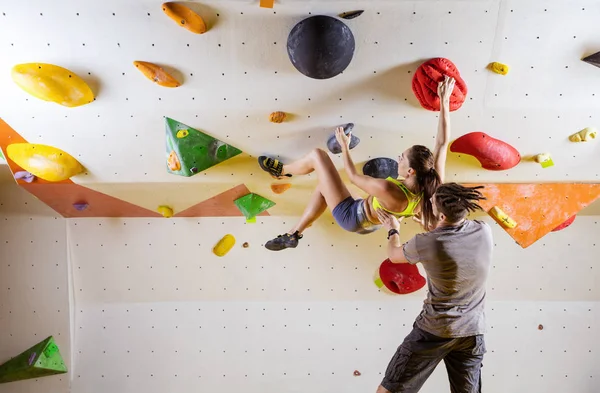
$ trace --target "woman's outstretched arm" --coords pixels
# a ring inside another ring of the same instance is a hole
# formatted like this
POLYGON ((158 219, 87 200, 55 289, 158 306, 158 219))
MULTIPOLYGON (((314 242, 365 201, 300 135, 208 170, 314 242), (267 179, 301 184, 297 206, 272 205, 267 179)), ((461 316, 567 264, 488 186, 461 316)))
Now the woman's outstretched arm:
POLYGON ((442 184, 445 180, 445 169, 448 146, 451 138, 450 115, 450 99, 455 83, 455 79, 446 76, 444 81, 439 83, 438 88, 438 94, 440 98, 440 112, 438 129, 438 133, 436 139, 436 144, 434 152, 435 168, 441 178, 442 184))

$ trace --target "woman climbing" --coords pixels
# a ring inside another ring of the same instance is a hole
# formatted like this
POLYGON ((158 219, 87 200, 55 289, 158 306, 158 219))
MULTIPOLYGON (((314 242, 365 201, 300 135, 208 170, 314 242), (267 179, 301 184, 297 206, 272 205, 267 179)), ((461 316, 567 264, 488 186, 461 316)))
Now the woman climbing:
POLYGON ((266 249, 276 251, 296 247, 304 232, 325 210, 329 206, 337 223, 345 230, 362 234, 371 233, 381 227, 376 210, 380 208, 397 217, 418 216, 418 220, 426 230, 436 226, 431 199, 437 188, 443 182, 446 157, 450 134, 449 100, 455 83, 454 79, 446 77, 444 81, 439 83, 438 88, 441 110, 434 154, 425 146, 415 145, 404 151, 398 158, 398 167, 399 179, 389 178, 385 180, 370 177, 358 173, 350 156, 349 145, 352 135, 346 135, 340 126, 336 131, 336 138, 341 146, 345 170, 351 182, 370 195, 365 199, 354 199, 340 177, 335 166, 326 152, 321 149, 315 149, 302 158, 290 164, 285 165, 278 160, 264 156, 259 157, 259 166, 276 178, 295 175, 304 175, 316 171, 318 179, 318 184, 299 222, 287 233, 276 237, 265 244, 266 249))

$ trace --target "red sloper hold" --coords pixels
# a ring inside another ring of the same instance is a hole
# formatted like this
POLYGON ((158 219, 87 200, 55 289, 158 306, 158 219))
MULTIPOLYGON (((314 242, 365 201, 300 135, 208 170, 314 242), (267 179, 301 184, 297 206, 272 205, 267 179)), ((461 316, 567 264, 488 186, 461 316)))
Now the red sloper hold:
POLYGON ((380 266, 379 272, 381 280, 386 287, 391 291, 398 294, 408 294, 416 291, 422 288, 426 282, 425 278, 420 274, 416 265, 408 264, 410 263, 396 264, 392 263, 389 259, 385 259, 380 266))
POLYGON ((551 232, 556 232, 564 229, 568 227, 575 221, 576 215, 574 215, 572 216, 564 222, 552 230, 551 232))
POLYGON ((500 140, 493 138, 482 132, 473 132, 464 135, 455 140, 450 146, 450 152, 466 154, 474 156, 481 164, 484 169, 493 170, 507 170, 517 165, 521 159, 519 152, 512 146, 500 140))
POLYGON ((444 80, 445 75, 449 76, 455 79, 456 83, 450 99, 450 110, 454 111, 460 108, 466 99, 467 93, 467 87, 458 70, 454 64, 449 60, 445 58, 435 58, 423 63, 416 71, 412 83, 412 88, 415 95, 423 108, 433 111, 440 111, 440 99, 437 93, 438 83, 444 80))

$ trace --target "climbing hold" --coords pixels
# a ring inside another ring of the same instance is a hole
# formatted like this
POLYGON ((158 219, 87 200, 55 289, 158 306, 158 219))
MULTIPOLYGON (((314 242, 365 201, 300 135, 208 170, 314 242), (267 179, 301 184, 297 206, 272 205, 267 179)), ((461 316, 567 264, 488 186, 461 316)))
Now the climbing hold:
POLYGON ((406 294, 414 292, 422 288, 426 282, 425 278, 420 274, 416 265, 406 263, 402 264, 394 264, 388 259, 387 259, 381 263, 379 270, 379 275, 383 284, 391 291, 397 294, 406 294))
POLYGON ((416 71, 412 83, 412 90, 423 108, 433 111, 440 111, 440 99, 437 92, 438 88, 438 83, 443 81, 445 76, 449 76, 455 79, 455 86, 450 98, 450 111, 454 111, 460 108, 466 99, 467 93, 467 87, 458 70, 454 64, 449 60, 445 58, 435 58, 423 63, 416 71))
POLYGON ((538 330, 543 330, 544 328, 545 327, 541 324, 538 325, 538 330))
POLYGON ((8 157, 23 169, 40 178, 52 182, 62 181, 80 173, 84 170, 80 163, 69 154, 57 148, 50 146, 38 144, 22 143, 16 143, 8 146, 6 150, 8 157))
POLYGON ((281 184, 272 184, 271 186, 271 190, 276 194, 281 194, 283 193, 292 187, 292 185, 288 183, 285 183, 281 184))
POLYGON ((490 209, 489 214, 499 222, 499 223, 508 228, 515 228, 517 225, 517 223, 503 211, 499 208, 499 207, 495 206, 490 209))
POLYGON ((171 151, 169 155, 167 160, 168 166, 171 171, 178 171, 181 169, 181 165, 178 157, 175 151, 171 151))
POLYGON ((275 203, 255 193, 251 193, 235 200, 234 203, 236 206, 249 221, 251 219, 275 205, 275 203))
POLYGON ((163 205, 162 205, 157 208, 158 213, 162 214, 164 218, 171 218, 173 215, 173 211, 171 207, 163 205))
POLYGON ((489 64, 489 69, 494 72, 498 74, 505 75, 509 72, 509 66, 498 62, 493 62, 489 64))
POLYGON ((509 169, 517 165, 521 159, 519 152, 512 146, 500 140, 493 138, 482 132, 473 132, 464 135, 455 140, 450 146, 450 152, 467 154, 475 157, 480 163, 484 169, 493 170, 504 170, 509 169))
POLYGON ((369 160, 365 163, 363 167, 363 174, 371 177, 383 179, 387 179, 389 177, 396 179, 398 178, 398 162, 390 158, 380 157, 369 160))
POLYGON ((4 383, 59 374, 65 373, 68 371, 59 350, 52 336, 51 336, 22 353, 12 358, 0 366, 0 383, 4 383))
POLYGON ((133 63, 136 67, 139 70, 150 80, 156 83, 161 86, 168 87, 177 87, 181 85, 177 80, 161 67, 155 64, 147 62, 139 61, 134 61, 133 63))
POLYGON ((94 99, 94 94, 86 82, 73 72, 60 66, 42 63, 27 63, 14 66, 11 73, 13 81, 22 89, 28 93, 42 100, 54 102, 61 105, 69 107, 75 107, 91 103, 94 99))
POLYGON ((556 232, 564 229, 568 227, 575 221, 576 217, 576 215, 573 215, 564 222, 552 230, 551 232, 556 232))
POLYGON ((77 202, 79 203, 74 203, 73 206, 77 211, 83 211, 87 209, 89 205, 87 204, 89 203, 81 202, 77 202))
POLYGON ((365 10, 355 10, 357 11, 353 11, 345 12, 339 15, 339 17, 344 19, 348 20, 356 18, 361 15, 364 11, 365 10))
POLYGON ((187 137, 189 135, 189 131, 187 129, 183 129, 178 131, 177 130, 176 136, 179 140, 180 139, 187 137))
POLYGON ((541 164, 542 168, 545 168, 553 166, 554 164, 549 153, 543 153, 535 156, 534 157, 534 161, 541 164))
POLYGON ((17 180, 22 180, 28 183, 32 183, 35 179, 36 178, 34 175, 27 171, 19 171, 14 174, 14 178, 17 180))
MULTIPOLYGON (((334 154, 340 154, 342 151, 341 147, 337 140, 334 132, 329 138, 327 142, 327 147, 330 152, 334 154)), ((349 147, 351 150, 355 147, 360 143, 360 139, 353 134, 352 134, 349 147)), ((349 135, 352 131, 355 123, 350 123, 343 125, 345 135, 349 135)))
POLYGON ((357 370, 356 369, 353 373, 354 376, 361 376, 361 373, 357 370))
POLYGON ((220 257, 222 257, 228 253, 232 248, 235 244, 235 238, 232 234, 227 234, 214 246, 213 251, 214 254, 220 257))
POLYGON ((180 26, 185 28, 191 32, 197 34, 202 34, 207 31, 207 27, 202 17, 183 4, 174 2, 167 2, 162 4, 162 11, 180 26))
POLYGON ((569 137, 569 140, 573 142, 586 142, 596 138, 598 132, 596 128, 592 127, 588 127, 574 134, 569 137))
POLYGON ((380 277, 378 277, 374 279, 374 282, 377 287, 377 288, 381 289, 384 285, 380 277))
POLYGON ((285 121, 287 117, 286 113, 284 112, 278 111, 270 114, 269 118, 270 122, 275 123, 281 123, 285 121))
POLYGON ((179 175, 189 177, 240 154, 242 151, 236 148, 175 120, 165 117, 166 133, 166 142, 167 164, 168 172, 179 175), (187 136, 178 139, 177 135, 183 130, 187 131, 187 136))
POLYGON ((600 52, 596 52, 598 53, 593 54, 582 59, 582 61, 600 68, 600 52))
POLYGON ((274 2, 274 0, 260 0, 260 7, 263 8, 273 8, 274 2))
POLYGON ((243 248, 247 248, 249 247, 249 243, 248 242, 244 242, 242 245, 243 248))
POLYGON ((355 48, 354 36, 348 26, 338 19, 328 16, 320 15, 307 18, 295 25, 288 36, 287 49, 290 60, 297 70, 308 77, 316 79, 326 79, 334 77, 344 71, 351 62, 355 48))

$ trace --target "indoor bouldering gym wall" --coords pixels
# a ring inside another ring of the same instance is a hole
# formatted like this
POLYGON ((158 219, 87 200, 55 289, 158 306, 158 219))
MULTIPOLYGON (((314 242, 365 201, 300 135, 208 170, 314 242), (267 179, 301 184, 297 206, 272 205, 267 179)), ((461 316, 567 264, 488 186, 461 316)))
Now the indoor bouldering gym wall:
MULTIPOLYGON (((275 180, 261 169, 256 158, 266 154, 287 163, 317 148, 336 150, 331 136, 338 125, 352 131, 352 155, 358 170, 384 177, 395 171, 394 160, 415 143, 434 148, 440 105, 434 88, 445 74, 457 80, 450 102, 452 131, 445 181, 486 186, 483 219, 493 228, 493 262, 487 288, 487 350, 483 370, 484 393, 598 392, 600 349, 598 248, 600 241, 600 61, 600 3, 595 0, 350 1, 244 0, 165 3, 158 1, 0 0, 0 145, 3 154, 0 167, 0 393, 203 392, 374 392, 397 346, 409 332, 426 296, 425 271, 395 270, 386 263, 386 230, 367 235, 349 234, 336 225, 329 209, 305 234, 297 248, 272 253, 263 246, 297 222, 317 182, 315 174, 275 180)), ((441 364, 421 390, 426 393, 449 392, 446 370, 441 364)), ((419 231, 418 224, 404 220, 401 237, 405 241, 419 231)), ((328 152, 345 180, 341 155, 328 152)), ((352 185, 353 196, 366 196, 352 185)))

